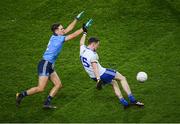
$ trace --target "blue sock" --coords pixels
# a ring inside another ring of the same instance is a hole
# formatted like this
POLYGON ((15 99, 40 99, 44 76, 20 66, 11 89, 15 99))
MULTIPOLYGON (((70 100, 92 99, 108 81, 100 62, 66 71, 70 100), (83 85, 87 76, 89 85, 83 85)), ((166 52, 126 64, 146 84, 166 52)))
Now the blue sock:
POLYGON ((136 101, 135 97, 131 94, 129 94, 128 97, 131 103, 135 103, 136 101))
POLYGON ((46 100, 44 104, 47 105, 49 105, 52 99, 53 98, 49 95, 46 100))
POLYGON ((124 106, 128 106, 129 105, 127 101, 123 98, 121 98, 120 101, 120 103, 124 105, 124 106))
POLYGON ((21 92, 22 97, 28 96, 27 91, 22 91, 24 92, 21 92))

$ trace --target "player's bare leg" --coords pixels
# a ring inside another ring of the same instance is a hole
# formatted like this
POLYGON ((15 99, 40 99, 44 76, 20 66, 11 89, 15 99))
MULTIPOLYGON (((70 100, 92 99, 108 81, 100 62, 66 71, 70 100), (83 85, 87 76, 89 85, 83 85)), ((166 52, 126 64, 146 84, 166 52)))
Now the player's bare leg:
POLYGON ((115 94, 119 99, 123 98, 123 97, 118 84, 117 81, 113 80, 112 79, 112 83, 111 83, 114 90, 115 94))
POLYGON ((116 95, 119 99, 120 103, 126 108, 129 106, 128 102, 124 99, 121 92, 118 84, 116 80, 112 80, 112 84, 111 82, 113 88, 116 95))
POLYGON ((130 95, 131 94, 131 90, 129 86, 125 76, 122 75, 118 72, 116 72, 116 74, 115 79, 119 81, 120 81, 124 91, 125 91, 127 95, 130 95))
POLYGON ((50 80, 53 82, 54 86, 51 90, 48 97, 47 98, 44 104, 44 107, 47 108, 56 108, 56 106, 54 106, 50 105, 50 103, 53 97, 57 94, 58 90, 62 87, 62 84, 59 77, 55 71, 50 75, 50 80))
POLYGON ((53 98, 55 96, 60 88, 62 88, 62 84, 60 79, 56 72, 53 72, 50 77, 51 81, 53 82, 54 86, 50 92, 50 94, 53 98))
POLYGON ((39 76, 39 83, 37 87, 34 87, 28 90, 27 91, 27 95, 31 95, 41 92, 43 92, 46 86, 48 81, 48 77, 46 76, 39 76))
POLYGON ((46 87, 48 81, 48 77, 46 76, 39 76, 39 79, 38 86, 31 88, 29 90, 21 92, 22 93, 17 93, 16 96, 16 105, 19 106, 22 100, 25 96, 31 95, 41 92, 43 92, 45 87, 46 87))
POLYGON ((131 103, 139 106, 144 106, 144 104, 140 102, 136 101, 135 97, 133 96, 130 88, 125 76, 122 75, 118 72, 116 72, 115 80, 120 81, 123 89, 126 93, 127 94, 129 99, 131 103))

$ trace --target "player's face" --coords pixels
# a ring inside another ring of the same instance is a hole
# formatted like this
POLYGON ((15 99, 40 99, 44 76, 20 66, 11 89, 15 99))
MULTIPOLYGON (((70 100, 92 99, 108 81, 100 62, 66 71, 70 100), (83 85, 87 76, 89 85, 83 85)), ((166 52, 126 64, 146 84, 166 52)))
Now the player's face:
POLYGON ((65 33, 64 30, 63 26, 61 25, 60 25, 57 30, 57 34, 59 35, 63 35, 65 33))
POLYGON ((94 46, 95 50, 97 50, 99 46, 99 42, 95 43, 94 46))

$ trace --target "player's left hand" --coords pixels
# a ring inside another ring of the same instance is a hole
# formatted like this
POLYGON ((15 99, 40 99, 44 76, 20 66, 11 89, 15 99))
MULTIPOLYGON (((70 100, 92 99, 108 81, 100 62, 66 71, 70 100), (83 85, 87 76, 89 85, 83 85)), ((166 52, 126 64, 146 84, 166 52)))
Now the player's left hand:
POLYGON ((87 23, 86 21, 85 27, 88 28, 92 25, 93 19, 89 19, 87 23))
POLYGON ((83 32, 86 32, 87 34, 88 29, 92 24, 93 20, 91 19, 89 20, 87 21, 89 22, 84 23, 82 27, 83 28, 83 32))
POLYGON ((97 81, 96 88, 97 90, 101 90, 102 88, 103 81, 99 79, 97 81))
POLYGON ((85 25, 85 24, 84 22, 82 26, 83 32, 85 32, 87 35, 88 30, 85 25))
POLYGON ((81 18, 84 13, 84 11, 83 11, 77 15, 76 18, 78 20, 82 19, 81 18))

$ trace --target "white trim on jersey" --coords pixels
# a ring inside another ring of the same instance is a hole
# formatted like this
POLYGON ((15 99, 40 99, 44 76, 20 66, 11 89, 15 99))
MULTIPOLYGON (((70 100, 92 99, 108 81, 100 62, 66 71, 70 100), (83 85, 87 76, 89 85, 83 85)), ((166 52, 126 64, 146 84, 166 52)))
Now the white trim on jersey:
POLYGON ((43 73, 41 74, 45 75, 46 73, 46 72, 48 61, 45 61, 44 65, 43 66, 43 73))

